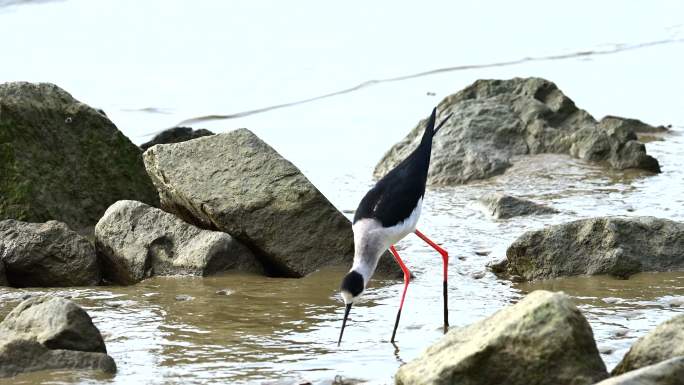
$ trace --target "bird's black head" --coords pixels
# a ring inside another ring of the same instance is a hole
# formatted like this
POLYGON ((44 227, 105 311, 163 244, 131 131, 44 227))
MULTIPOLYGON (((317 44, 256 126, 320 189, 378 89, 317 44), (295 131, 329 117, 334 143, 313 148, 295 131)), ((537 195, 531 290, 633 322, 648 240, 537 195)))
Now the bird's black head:
POLYGON ((343 278, 340 289, 343 298, 346 304, 353 303, 356 298, 362 293, 365 287, 363 276, 355 270, 352 270, 343 278))
POLYGON ((340 288, 342 297, 343 297, 345 304, 345 312, 338 342, 338 346, 340 345, 347 320, 353 303, 354 303, 355 299, 359 297, 365 288, 365 284, 363 276, 358 271, 353 270, 348 273, 344 277, 340 288))

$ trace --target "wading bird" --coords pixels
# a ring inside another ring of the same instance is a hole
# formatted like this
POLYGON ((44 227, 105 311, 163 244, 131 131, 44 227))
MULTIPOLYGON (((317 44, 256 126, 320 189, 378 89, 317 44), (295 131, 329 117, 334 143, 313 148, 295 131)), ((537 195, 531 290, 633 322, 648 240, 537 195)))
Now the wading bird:
POLYGON ((411 154, 383 177, 376 184, 362 199, 355 213, 353 224, 355 251, 352 267, 343 279, 340 290, 346 307, 338 344, 339 346, 352 305, 362 294, 375 270, 380 257, 388 247, 404 274, 404 286, 391 340, 394 341, 410 279, 410 273, 393 245, 412 232, 441 254, 443 261, 444 331, 448 329, 447 288, 448 253, 418 230, 416 226, 421 212, 432 148, 432 139, 445 122, 450 118, 451 114, 441 121, 435 129, 436 107, 427 122, 420 144, 411 154))

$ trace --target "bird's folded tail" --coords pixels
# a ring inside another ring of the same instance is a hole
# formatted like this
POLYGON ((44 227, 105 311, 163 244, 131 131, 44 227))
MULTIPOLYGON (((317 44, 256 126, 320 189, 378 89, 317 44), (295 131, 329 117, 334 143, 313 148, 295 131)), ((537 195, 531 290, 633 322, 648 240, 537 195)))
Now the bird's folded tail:
POLYGON ((453 113, 451 113, 439 123, 439 124, 435 129, 435 125, 437 109, 438 108, 434 107, 430 117, 427 122, 422 141, 427 141, 429 138, 430 142, 434 136, 449 119, 453 113))

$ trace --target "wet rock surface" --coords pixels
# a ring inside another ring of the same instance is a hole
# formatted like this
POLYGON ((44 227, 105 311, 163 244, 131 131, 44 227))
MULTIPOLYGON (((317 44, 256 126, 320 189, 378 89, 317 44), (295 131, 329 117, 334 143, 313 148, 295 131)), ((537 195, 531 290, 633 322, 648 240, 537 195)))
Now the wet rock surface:
POLYGON ((595 385, 679 385, 684 384, 684 357, 679 356, 656 364, 651 365, 616 376, 600 382, 595 385))
POLYGON ((576 275, 590 275, 607 274, 623 278, 641 272, 675 271, 684 269, 684 223, 652 217, 600 217, 579 220, 524 233, 509 246, 506 252, 507 260, 498 266, 492 266, 493 270, 519 276, 526 280, 544 279, 576 275))
POLYGON ((106 349, 101 335, 86 312, 73 302, 62 298, 45 296, 30 298, 22 302, 8 314, 0 324, 0 377, 8 377, 27 372, 54 369, 97 369, 111 374, 117 370, 114 360, 106 354, 106 349))
POLYGON ((142 150, 146 150, 154 145, 159 144, 177 143, 215 134, 209 130, 205 129, 194 130, 190 127, 174 127, 163 131, 156 135, 152 140, 139 146, 142 150))
POLYGON ((153 204, 158 202, 156 192, 144 170, 140 149, 121 133, 105 115, 73 98, 70 94, 53 84, 41 83, 14 82, 0 84, 0 202, 0 219, 13 219, 35 222, 42 222, 54 219, 67 223, 70 228, 80 233, 92 233, 92 228, 104 212, 112 203, 122 199, 134 199, 153 204))
MULTIPOLYGON (((607 119, 602 125, 586 111, 578 108, 553 82, 539 78, 514 78, 507 80, 479 80, 459 92, 444 99, 438 106, 440 119, 453 112, 451 120, 435 135, 428 182, 433 185, 453 185, 491 177, 502 173, 512 165, 514 156, 545 153, 567 154, 587 161, 604 163, 616 169, 636 168, 654 172, 660 172, 658 160, 646 154, 644 145, 636 140, 635 127, 644 130, 643 125, 627 124, 624 118, 607 119)), ((374 176, 379 179, 402 160, 417 146, 423 131, 425 122, 421 121, 405 138, 390 149, 376 166, 374 176)))
MULTIPOLYGON (((323 266, 350 263, 353 255, 353 237, 350 223, 308 180, 295 166, 247 129, 240 129, 232 132, 175 144, 159 145, 151 148, 143 154, 146 168, 159 192, 162 207, 189 222, 204 228, 225 231, 250 247, 258 256, 270 275, 300 277, 310 273, 323 266)), ((398 271, 392 258, 382 258, 378 271, 398 271)))
POLYGON ((230 270, 257 273, 263 273, 263 268, 249 249, 226 233, 201 229, 187 223, 173 215, 140 202, 132 201, 118 201, 110 207, 95 227, 96 246, 104 266, 104 271, 107 279, 120 284, 132 284, 150 276, 177 275, 192 275, 205 276, 230 270))
POLYGON ((43 287, 64 286, 84 286, 97 285, 101 278, 100 268, 98 264, 94 246, 84 237, 69 229, 66 224, 56 221, 49 221, 45 223, 28 223, 9 219, 0 221, 0 262, 4 266, 7 283, 12 286, 19 287, 39 286, 43 287))
POLYGON ((40 296, 30 298, 22 302, 10 312, 0 324, 2 332, 21 336, 27 338, 34 338, 40 343, 51 349, 62 349, 106 353, 105 345, 99 330, 94 326, 90 317, 82 308, 73 302, 59 297, 40 296))
MULTIPOLYGON (((661 324, 649 333, 635 342, 619 364, 613 369, 612 374, 617 375, 621 374, 679 356, 684 356, 684 315, 679 315, 661 324)), ((680 370, 682 370, 681 365, 679 362, 680 370)), ((684 379, 684 375, 679 378, 684 379)))
POLYGON ((395 376, 397 385, 414 384, 508 384, 512 385, 555 384, 592 384, 607 377, 606 367, 600 357, 589 324, 566 294, 543 291, 535 291, 516 304, 503 309, 483 320, 462 328, 452 330, 415 360, 401 367, 395 376))
POLYGON ((478 201, 484 208, 487 214, 496 219, 508 219, 518 216, 551 214, 558 213, 558 210, 551 207, 528 200, 501 193, 491 193, 481 197, 478 201))

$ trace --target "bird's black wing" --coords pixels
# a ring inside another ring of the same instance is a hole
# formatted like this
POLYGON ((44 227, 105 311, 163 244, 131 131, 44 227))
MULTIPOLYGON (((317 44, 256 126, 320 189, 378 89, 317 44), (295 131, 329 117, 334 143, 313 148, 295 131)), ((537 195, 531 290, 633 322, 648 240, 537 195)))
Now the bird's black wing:
POLYGON ((419 199, 423 197, 425 190, 425 184, 427 177, 427 170, 429 163, 429 155, 426 157, 417 150, 381 179, 377 183, 362 199, 355 213, 353 222, 366 218, 378 219, 384 227, 394 226, 408 218, 417 205, 419 199))

